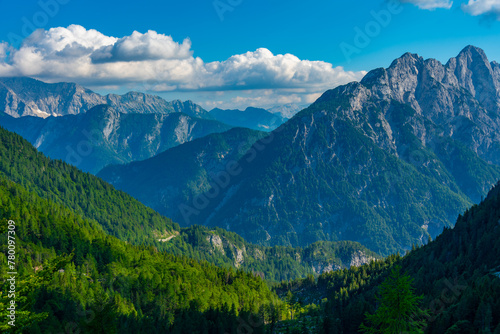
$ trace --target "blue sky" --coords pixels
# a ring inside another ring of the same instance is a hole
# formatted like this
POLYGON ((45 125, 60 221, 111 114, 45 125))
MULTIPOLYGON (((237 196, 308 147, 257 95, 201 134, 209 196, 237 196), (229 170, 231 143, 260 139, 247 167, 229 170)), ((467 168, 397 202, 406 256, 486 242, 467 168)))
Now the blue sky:
POLYGON ((500 61, 500 0, 405 0, 401 3, 393 0, 347 1, 248 0, 120 1, 71 0, 9 1, 0 0, 0 76, 27 75, 49 82, 62 81, 77 82, 102 93, 136 90, 157 94, 168 99, 191 99, 208 109, 217 106, 221 107, 270 106, 276 104, 311 102, 325 90, 362 77, 365 72, 377 67, 387 67, 396 58, 407 52, 417 53, 426 58, 432 57, 445 62, 469 44, 483 48, 490 59, 500 61))

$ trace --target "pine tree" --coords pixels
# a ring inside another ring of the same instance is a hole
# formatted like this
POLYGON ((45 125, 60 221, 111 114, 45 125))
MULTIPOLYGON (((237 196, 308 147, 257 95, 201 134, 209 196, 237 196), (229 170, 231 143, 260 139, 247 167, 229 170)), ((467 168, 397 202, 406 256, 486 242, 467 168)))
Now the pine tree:
POLYGON ((395 266, 386 280, 381 284, 378 298, 379 306, 375 313, 366 315, 366 322, 370 325, 361 324, 360 331, 367 333, 382 333, 386 334, 407 333, 423 333, 423 329, 425 325, 423 318, 427 315, 426 311, 420 309, 418 304, 424 297, 415 295, 414 288, 412 285, 412 278, 406 274, 402 274, 400 266, 395 266))

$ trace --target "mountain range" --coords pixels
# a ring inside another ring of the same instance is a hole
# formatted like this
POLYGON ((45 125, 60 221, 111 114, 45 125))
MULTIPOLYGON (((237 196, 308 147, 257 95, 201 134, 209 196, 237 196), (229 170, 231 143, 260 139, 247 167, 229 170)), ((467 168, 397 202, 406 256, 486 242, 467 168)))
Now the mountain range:
MULTIPOLYGON (((490 63, 482 50, 469 45, 445 65, 433 59, 425 60, 417 55, 408 53, 397 59, 386 69, 382 68, 371 71, 361 81, 348 84, 326 92, 314 103, 265 137, 257 141, 236 163, 241 172, 228 178, 224 186, 214 185, 205 195, 201 192, 172 216, 188 218, 190 223, 221 227, 235 232, 252 242, 267 245, 283 245, 304 246, 319 240, 354 240, 381 254, 388 254, 427 242, 428 237, 435 237, 447 226, 452 226, 457 215, 473 203, 479 201, 500 177, 499 104, 499 66, 494 61, 490 63)), ((138 184, 143 175, 128 166, 114 167, 112 173, 101 175, 111 182, 138 184)), ((155 179, 161 178, 160 167, 152 167, 153 161, 134 163, 135 170, 156 170, 155 179)), ((160 183, 147 189, 149 198, 168 192, 168 187, 160 183)), ((138 198, 144 189, 131 186, 126 190, 138 198)))
POLYGON ((165 114, 179 112, 195 117, 204 118, 210 118, 207 111, 190 101, 182 102, 178 100, 168 102, 158 96, 135 92, 130 92, 123 95, 110 94, 103 96, 75 83, 57 83, 51 84, 27 77, 14 77, 12 78, 0 78, 0 110, 13 117, 31 116, 40 117, 74 115, 84 113, 96 106, 103 104, 111 106, 120 113, 158 113, 165 114))
POLYGON ((213 109, 210 113, 191 101, 182 102, 178 100, 168 102, 158 96, 135 92, 130 92, 123 95, 110 94, 103 96, 74 83, 59 83, 51 84, 25 77, 16 78, 0 78, 0 125, 25 137, 41 151, 51 157, 65 161, 94 174, 109 164, 120 164, 149 158, 170 148, 209 134, 222 132, 236 126, 266 131, 272 130, 288 120, 279 114, 275 114, 263 109, 249 107, 245 111, 213 109))
MULTIPOLYGON (((237 129, 225 133, 231 126, 212 120, 196 119, 179 112, 153 112, 152 103, 145 103, 138 109, 136 101, 158 101, 137 93, 110 103, 118 106, 100 105, 80 114, 57 117, 13 117, 4 113, 0 120, 2 125, 21 134, 48 156, 64 160, 93 173, 108 165, 99 175, 159 211, 172 217, 183 226, 197 224, 234 231, 253 243, 264 245, 306 246, 317 241, 351 240, 360 242, 377 253, 385 255, 409 248, 439 234, 445 226, 452 226, 457 214, 481 199, 500 176, 499 112, 500 70, 498 63, 489 61, 481 49, 469 46, 445 64, 408 53, 395 60, 390 67, 372 70, 361 80, 327 91, 314 103, 267 135, 237 129), (231 167, 239 172, 227 177, 231 167), (137 161, 150 158, 167 150, 164 154, 149 160, 137 161), (134 161, 133 166, 117 166, 134 161), (218 136, 204 137, 212 133, 222 133, 218 136), (197 138, 193 146, 187 143, 197 138)), ((3 82, 14 88, 34 84, 33 93, 23 93, 24 101, 46 101, 65 85, 79 88, 74 84, 45 84, 29 79, 14 78, 3 82)), ((240 113, 270 115, 268 111, 249 108, 246 112, 214 110, 209 118, 227 119, 240 113)), ((71 102, 78 96, 85 96, 87 100, 96 97, 80 87, 79 93, 69 94, 71 102)), ((241 119, 249 117, 231 119, 236 126, 241 119)))
MULTIPOLYGON (((445 230, 436 240, 422 247, 415 247, 404 257, 393 255, 381 260, 374 260, 361 245, 348 242, 332 243, 316 243, 303 250, 295 248, 290 255, 285 247, 253 248, 257 257, 253 265, 275 262, 272 270, 281 273, 292 270, 293 260, 312 261, 314 273, 322 273, 317 279, 311 275, 304 279, 283 282, 272 289, 260 277, 260 272, 249 273, 243 265, 248 259, 241 253, 232 251, 230 256, 247 272, 221 268, 188 257, 204 255, 224 267, 223 257, 216 255, 245 242, 233 233, 218 229, 210 230, 200 226, 181 230, 170 221, 95 177, 63 162, 48 159, 18 135, 0 129, 0 199, 2 203, 0 237, 5 240, 14 223, 16 234, 24 236, 16 239, 16 291, 22 292, 22 311, 16 317, 16 328, 24 332, 61 332, 71 323, 73 328, 86 332, 154 333, 169 332, 224 331, 233 333, 250 323, 254 332, 271 332, 277 327, 279 332, 356 332, 367 313, 373 313, 376 308, 379 288, 390 273, 400 267, 414 278, 409 282, 423 298, 423 308, 427 309, 424 319, 426 333, 455 333, 498 332, 500 324, 496 315, 500 309, 499 260, 500 182, 484 200, 459 216, 455 228, 445 230), (157 237, 154 232, 166 233, 166 239, 151 245, 151 236, 157 237), (179 255, 169 255, 175 248, 179 255), (162 244, 173 246, 166 251, 162 244), (345 264, 351 269, 339 270, 345 264), (320 265, 329 262, 328 268, 320 265), (108 234, 118 235, 121 240, 108 234)), ((9 330, 6 292, 11 284, 4 278, 0 283, 0 330, 9 330)), ((7 243, 1 243, 0 261, 7 264, 7 243)))
POLYGON ((213 109, 208 113, 215 119, 226 124, 237 127, 244 127, 256 130, 265 131, 272 131, 288 120, 288 118, 283 117, 278 113, 273 113, 264 109, 260 108, 249 107, 244 110, 225 110, 217 108, 213 109))
POLYGON ((29 116, 15 118, 4 113, 0 113, 0 125, 11 131, 18 133, 29 141, 39 150, 52 158, 63 160, 85 171, 96 173, 108 164, 128 163, 132 161, 146 159, 175 146, 212 133, 226 131, 232 127, 216 121, 196 118, 180 112, 170 113, 123 113, 108 105, 99 105, 81 114, 56 117, 52 116, 45 118, 29 116))

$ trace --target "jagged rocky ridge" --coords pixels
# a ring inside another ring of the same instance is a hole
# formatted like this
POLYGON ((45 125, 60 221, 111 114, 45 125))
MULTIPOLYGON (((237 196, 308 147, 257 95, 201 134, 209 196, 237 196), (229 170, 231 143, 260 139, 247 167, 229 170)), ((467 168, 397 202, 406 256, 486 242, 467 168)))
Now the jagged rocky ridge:
POLYGON ((110 94, 103 96, 75 83, 60 83, 50 84, 27 77, 15 77, 11 78, 0 78, 0 110, 13 117, 31 116, 42 117, 72 115, 83 113, 98 105, 106 104, 111 106, 121 113, 161 113, 165 114, 179 112, 195 117, 211 119, 207 111, 190 101, 183 102, 178 100, 169 102, 157 96, 136 92, 130 92, 123 95, 110 94))

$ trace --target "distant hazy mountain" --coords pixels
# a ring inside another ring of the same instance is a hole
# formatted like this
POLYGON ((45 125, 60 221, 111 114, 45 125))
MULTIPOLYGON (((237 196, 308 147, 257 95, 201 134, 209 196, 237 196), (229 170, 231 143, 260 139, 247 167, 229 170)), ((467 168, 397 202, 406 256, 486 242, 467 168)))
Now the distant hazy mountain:
POLYGON ((221 122, 237 127, 244 127, 256 130, 267 131, 272 131, 288 120, 288 118, 285 118, 278 114, 274 114, 264 109, 251 107, 247 107, 244 111, 240 110, 223 110, 218 108, 212 109, 209 113, 213 118, 221 122))
POLYGON ((282 116, 284 118, 288 118, 288 119, 292 118, 295 114, 309 106, 309 104, 300 104, 288 103, 290 104, 281 105, 270 108, 268 111, 274 114, 278 114, 282 116))
POLYGON ((375 251, 385 254, 410 247, 440 233, 444 226, 451 226, 459 213, 481 198, 500 177, 500 123, 498 65, 488 61, 483 51, 474 47, 468 47, 445 65, 433 59, 425 60, 415 54, 406 54, 394 61, 388 69, 377 69, 368 73, 360 83, 351 83, 326 92, 312 105, 256 144, 238 163, 242 172, 216 193, 214 189, 207 193, 208 204, 191 217, 196 223, 220 226, 240 234, 250 241, 265 244, 306 245, 318 240, 356 240, 375 251))
POLYGON ((216 121, 196 118, 179 112, 171 113, 122 113, 107 105, 99 105, 86 112, 75 115, 42 118, 29 116, 14 118, 4 113, 0 114, 0 125, 9 130, 18 133, 29 141, 39 150, 52 158, 61 159, 85 171, 96 173, 108 164, 125 163, 149 158, 172 147, 212 133, 226 131, 232 127, 216 121))
POLYGON ((0 78, 0 110, 13 117, 30 116, 41 117, 71 115, 83 113, 100 104, 107 104, 115 108, 120 113, 165 113, 181 112, 194 117, 210 118, 207 111, 190 101, 185 102, 177 101, 168 102, 157 96, 136 92, 132 92, 122 95, 111 94, 102 96, 74 83, 61 83, 49 84, 33 79, 24 77, 16 78, 0 78))

